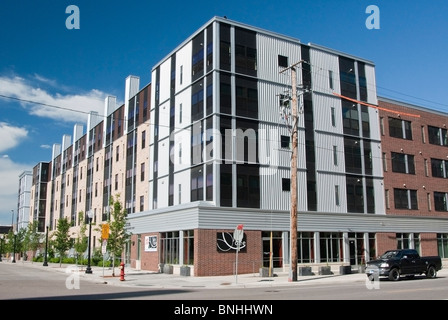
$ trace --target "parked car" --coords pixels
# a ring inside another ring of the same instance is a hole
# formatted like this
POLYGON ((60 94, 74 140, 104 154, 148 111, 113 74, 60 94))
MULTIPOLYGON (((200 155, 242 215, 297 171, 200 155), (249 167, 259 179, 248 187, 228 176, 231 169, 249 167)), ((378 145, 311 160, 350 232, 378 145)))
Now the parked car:
POLYGON ((425 274, 429 278, 437 278, 437 271, 442 270, 442 264, 440 256, 429 256, 421 257, 417 251, 413 249, 402 249, 400 250, 391 250, 387 251, 377 259, 367 262, 365 270, 366 275, 368 276, 370 280, 381 277, 386 277, 390 280, 397 281, 403 276, 411 278, 417 275, 425 274))

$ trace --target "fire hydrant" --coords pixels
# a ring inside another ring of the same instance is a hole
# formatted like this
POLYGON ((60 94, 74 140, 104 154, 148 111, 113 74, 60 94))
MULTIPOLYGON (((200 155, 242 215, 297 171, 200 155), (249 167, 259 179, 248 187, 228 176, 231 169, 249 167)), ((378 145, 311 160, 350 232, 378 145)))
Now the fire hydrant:
POLYGON ((122 261, 119 268, 120 270, 120 281, 124 281, 125 280, 124 276, 125 276, 124 268, 124 264, 122 261))

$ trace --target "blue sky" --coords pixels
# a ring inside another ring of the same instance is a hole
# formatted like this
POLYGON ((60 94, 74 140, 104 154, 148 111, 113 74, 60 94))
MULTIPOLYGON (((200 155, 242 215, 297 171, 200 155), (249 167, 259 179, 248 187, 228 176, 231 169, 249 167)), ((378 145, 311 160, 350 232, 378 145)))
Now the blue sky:
POLYGON ((72 135, 75 122, 86 125, 86 112, 95 110, 102 114, 105 96, 110 95, 116 96, 119 103, 124 101, 124 83, 128 75, 139 76, 141 87, 151 82, 150 69, 190 35, 214 16, 226 16, 230 19, 299 39, 304 43, 311 42, 373 61, 376 67, 377 95, 383 96, 441 111, 448 111, 448 100, 446 87, 448 40, 448 1, 440 0, 427 2, 397 0, 303 1, 299 0, 255 1, 141 1, 27 0, 1 0, 0 5, 0 176, 0 225, 11 225, 12 211, 17 209, 18 177, 24 170, 31 170, 38 162, 51 160, 51 148, 54 143, 61 143, 63 134, 72 135), (371 13, 365 13, 368 5, 376 5, 379 10, 379 29, 368 29, 365 24, 371 13), (66 22, 70 15, 65 9, 72 4, 79 8, 79 29, 67 29, 66 22), (76 110, 72 112, 50 107, 43 104, 76 110), (15 99, 34 101, 42 104, 23 103, 15 99))

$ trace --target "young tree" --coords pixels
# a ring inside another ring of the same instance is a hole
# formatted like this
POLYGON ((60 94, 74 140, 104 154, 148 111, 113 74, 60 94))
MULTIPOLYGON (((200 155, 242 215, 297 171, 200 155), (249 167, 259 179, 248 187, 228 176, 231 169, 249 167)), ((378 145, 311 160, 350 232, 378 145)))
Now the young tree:
POLYGON ((24 237, 23 245, 23 249, 26 251, 29 250, 32 252, 31 261, 33 261, 33 257, 34 257, 37 250, 41 245, 41 240, 43 239, 43 235, 37 231, 38 229, 38 223, 36 222, 32 222, 28 224, 28 227, 24 237))
POLYGON ((107 249, 112 255, 113 260, 112 269, 112 275, 115 276, 114 267, 115 269, 115 261, 116 257, 121 257, 124 246, 130 239, 130 235, 125 229, 127 213, 126 209, 124 208, 119 200, 119 195, 116 195, 116 197, 111 196, 110 202, 111 212, 109 224, 109 237, 107 243, 107 249))
POLYGON ((54 239, 53 243, 55 250, 59 253, 60 259, 60 267, 62 264, 62 260, 65 255, 67 250, 70 249, 71 245, 70 235, 69 234, 70 224, 67 219, 68 218, 61 218, 63 219, 59 219, 57 224, 57 228, 54 234, 54 239))
POLYGON ((85 222, 85 215, 83 211, 80 211, 78 215, 79 217, 79 227, 80 225, 79 231, 76 238, 75 239, 74 248, 76 252, 78 257, 81 257, 81 264, 83 264, 83 254, 87 249, 88 242, 88 238, 86 234, 87 229, 87 225, 85 222))

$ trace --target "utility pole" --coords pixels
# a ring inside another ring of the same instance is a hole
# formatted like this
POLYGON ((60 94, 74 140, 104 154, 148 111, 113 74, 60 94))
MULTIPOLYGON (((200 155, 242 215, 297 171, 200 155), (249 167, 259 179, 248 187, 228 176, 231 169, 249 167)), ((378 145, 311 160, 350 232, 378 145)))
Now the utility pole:
POLYGON ((292 126, 291 130, 292 142, 291 171, 290 176, 291 192, 290 225, 290 271, 288 281, 297 281, 297 263, 298 259, 297 254, 297 162, 298 144, 297 127, 298 113, 297 90, 297 75, 296 66, 305 61, 302 60, 281 71, 281 73, 291 68, 292 92, 291 90, 292 109, 291 120, 292 126))

